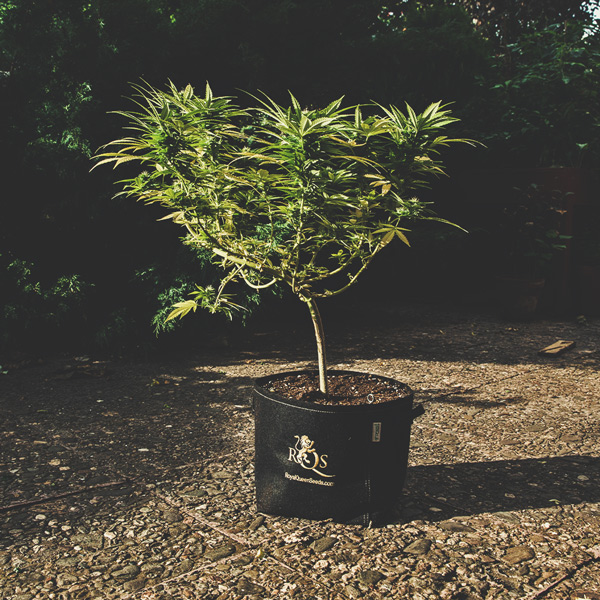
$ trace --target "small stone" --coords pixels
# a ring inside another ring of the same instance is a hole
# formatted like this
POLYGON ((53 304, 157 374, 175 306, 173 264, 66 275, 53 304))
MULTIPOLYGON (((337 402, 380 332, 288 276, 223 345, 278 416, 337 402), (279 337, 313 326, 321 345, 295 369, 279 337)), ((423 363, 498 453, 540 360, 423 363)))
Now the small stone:
POLYGON ((183 520, 182 516, 178 511, 174 510, 169 510, 162 513, 164 514, 164 518, 167 523, 175 523, 183 520))
POLYGON ((360 582, 366 585, 374 585, 378 583, 378 582, 385 577, 383 574, 376 570, 366 570, 359 573, 358 578, 360 582))
POLYGON ((515 438, 508 437, 510 438, 505 438, 500 441, 505 445, 518 445, 522 443, 522 439, 518 437, 513 437, 515 438))
POLYGON ((535 553, 531 547, 525 546, 516 546, 508 549, 506 553, 503 557, 503 560, 509 564, 518 564, 525 561, 529 560, 535 557, 535 553))
POLYGON ((150 562, 148 563, 144 563, 141 567, 141 572, 148 576, 154 577, 160 575, 164 571, 164 567, 160 563, 156 562, 150 562))
POLYGON ((207 494, 206 490, 200 489, 198 490, 193 490, 183 493, 187 497, 194 498, 206 496, 207 494))
POLYGON ((215 471, 211 473, 211 475, 213 479, 222 480, 230 479, 234 477, 234 474, 231 473, 227 471, 221 470, 217 471, 215 471))
POLYGON ((534 424, 529 426, 525 427, 525 430, 531 432, 538 432, 546 430, 548 428, 547 425, 541 424, 534 424))
POLYGON ((57 559, 55 563, 57 567, 72 567, 77 565, 80 561, 80 559, 76 557, 65 557, 63 558, 57 559))
POLYGON ((253 562, 253 556, 250 554, 245 554, 247 555, 242 555, 235 559, 232 559, 231 564, 234 566, 245 566, 253 562))
POLYGON ((520 523, 519 518, 515 515, 509 512, 499 511, 501 512, 492 513, 495 517, 507 522, 516 524, 520 523))
POLYGON ((254 531, 260 527, 264 522, 265 521, 265 517, 261 515, 260 515, 252 521, 248 527, 249 531, 254 531))
POLYGON ((137 578, 132 580, 125 582, 123 588, 128 592, 135 592, 141 590, 146 584, 146 580, 143 578, 137 578))
POLYGON ((407 553, 417 555, 423 555, 428 553, 430 549, 431 545, 431 541, 423 538, 415 541, 410 544, 404 548, 404 552, 407 553))
POLYGON ((236 591, 243 595, 255 595, 264 594, 265 590, 264 587, 254 583, 247 579, 241 578, 238 582, 236 586, 236 591))
POLYGON ((175 574, 182 574, 187 572, 193 569, 194 565, 194 561, 190 559, 184 559, 183 561, 176 566, 175 571, 174 569, 175 574))
POLYGON ((236 552, 236 547, 231 544, 228 544, 212 549, 205 551, 204 557, 208 560, 212 561, 216 561, 226 557, 230 556, 236 552))
POLYGON ((474 532, 475 530, 471 527, 457 521, 449 520, 438 523, 440 528, 446 531, 455 532, 474 532))
POLYGON ((566 434, 566 435, 561 436, 560 441, 568 443, 577 442, 579 442, 583 440, 583 435, 579 434, 566 434))
POLYGON ((344 588, 345 593, 351 598, 357 600, 361 597, 361 592, 355 587, 351 585, 346 585, 344 588))
POLYGON ((140 573, 140 568, 136 565, 128 565, 121 569, 116 571, 112 573, 112 577, 119 580, 125 581, 133 579, 140 573))
POLYGON ((62 573, 57 575, 56 582, 58 587, 63 588, 69 587, 78 581, 78 578, 74 575, 70 573, 62 573))
POLYGON ((104 541, 103 534, 99 533, 93 533, 91 534, 76 534, 71 537, 72 541, 77 544, 87 549, 101 549, 103 545, 104 541))
POLYGON ((331 537, 324 537, 314 541, 311 546, 316 553, 322 553, 332 548, 336 543, 338 539, 331 537))

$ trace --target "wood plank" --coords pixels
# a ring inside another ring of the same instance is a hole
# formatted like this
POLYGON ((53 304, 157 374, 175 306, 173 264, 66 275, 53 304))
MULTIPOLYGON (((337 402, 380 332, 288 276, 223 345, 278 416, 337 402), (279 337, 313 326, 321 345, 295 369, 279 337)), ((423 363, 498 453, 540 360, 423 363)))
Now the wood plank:
POLYGON ((539 351, 539 355, 555 356, 559 355, 574 347, 575 341, 559 340, 554 343, 546 347, 539 351))

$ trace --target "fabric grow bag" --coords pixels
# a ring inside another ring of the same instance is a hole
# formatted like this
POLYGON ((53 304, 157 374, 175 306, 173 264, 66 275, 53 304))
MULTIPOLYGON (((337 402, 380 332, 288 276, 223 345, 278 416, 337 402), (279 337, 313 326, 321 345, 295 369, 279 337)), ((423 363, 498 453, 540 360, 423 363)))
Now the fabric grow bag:
MULTIPOLYGON (((330 519, 342 523, 376 523, 382 520, 400 494, 406 477, 411 426, 414 418, 423 412, 422 406, 413 407, 413 394, 409 387, 385 377, 377 377, 401 387, 406 395, 385 403, 354 406, 329 406, 287 399, 263 387, 270 381, 299 373, 287 372, 258 379, 252 396, 255 416, 255 474, 257 510, 262 513, 319 520, 330 519)), ((330 374, 351 372, 329 370, 330 374)))

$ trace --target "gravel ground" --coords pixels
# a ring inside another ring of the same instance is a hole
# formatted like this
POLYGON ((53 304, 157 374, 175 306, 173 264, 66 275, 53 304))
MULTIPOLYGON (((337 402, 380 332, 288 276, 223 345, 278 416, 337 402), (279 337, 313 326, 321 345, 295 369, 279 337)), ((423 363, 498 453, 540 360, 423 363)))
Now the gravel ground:
POLYGON ((248 401, 254 377, 311 365, 313 350, 310 330, 284 323, 281 330, 248 331, 225 348, 207 345, 181 358, 16 357, 2 363, 9 373, 0 376, 1 455, 0 462, 0 598, 8 600, 71 599, 345 599, 481 600, 494 599, 600 600, 600 322, 542 320, 528 324, 503 322, 488 314, 415 307, 376 312, 377 319, 350 312, 333 321, 329 337, 331 366, 385 375, 409 384, 427 411, 414 422, 407 484, 390 523, 378 529, 257 514, 253 494, 253 423, 248 401), (575 340, 576 346, 559 357, 538 356, 538 350, 560 339, 575 340), (359 323, 350 332, 341 323, 359 323))

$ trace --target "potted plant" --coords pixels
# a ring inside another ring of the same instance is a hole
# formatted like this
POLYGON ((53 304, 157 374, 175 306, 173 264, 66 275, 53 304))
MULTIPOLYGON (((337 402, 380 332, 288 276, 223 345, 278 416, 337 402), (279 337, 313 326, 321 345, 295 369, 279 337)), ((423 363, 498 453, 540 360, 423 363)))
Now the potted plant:
POLYGON ((388 507, 401 490, 405 476, 411 420, 415 416, 412 391, 405 384, 373 375, 327 370, 324 330, 316 301, 338 295, 350 287, 384 247, 396 238, 408 245, 406 224, 412 220, 437 219, 413 193, 431 177, 443 173, 438 151, 454 141, 440 132, 455 120, 441 103, 432 104, 422 113, 377 105, 343 108, 341 98, 320 109, 303 109, 294 96, 286 109, 264 95, 251 110, 238 107, 230 97, 214 97, 208 84, 204 96, 196 95, 190 85, 180 92, 171 84, 167 91, 138 87, 140 111, 122 113, 129 121, 133 136, 111 142, 99 156, 99 164, 139 163, 144 171, 124 181, 124 194, 149 203, 159 203, 170 211, 166 217, 186 229, 185 243, 208 250, 224 271, 219 288, 199 287, 190 299, 176 304, 169 318, 180 317, 200 307, 230 315, 239 308, 225 287, 238 280, 259 291, 273 285, 287 285, 308 310, 315 332, 318 368, 315 372, 285 373, 257 381, 255 396, 257 505, 260 512, 346 521, 357 517, 366 523, 388 507))

